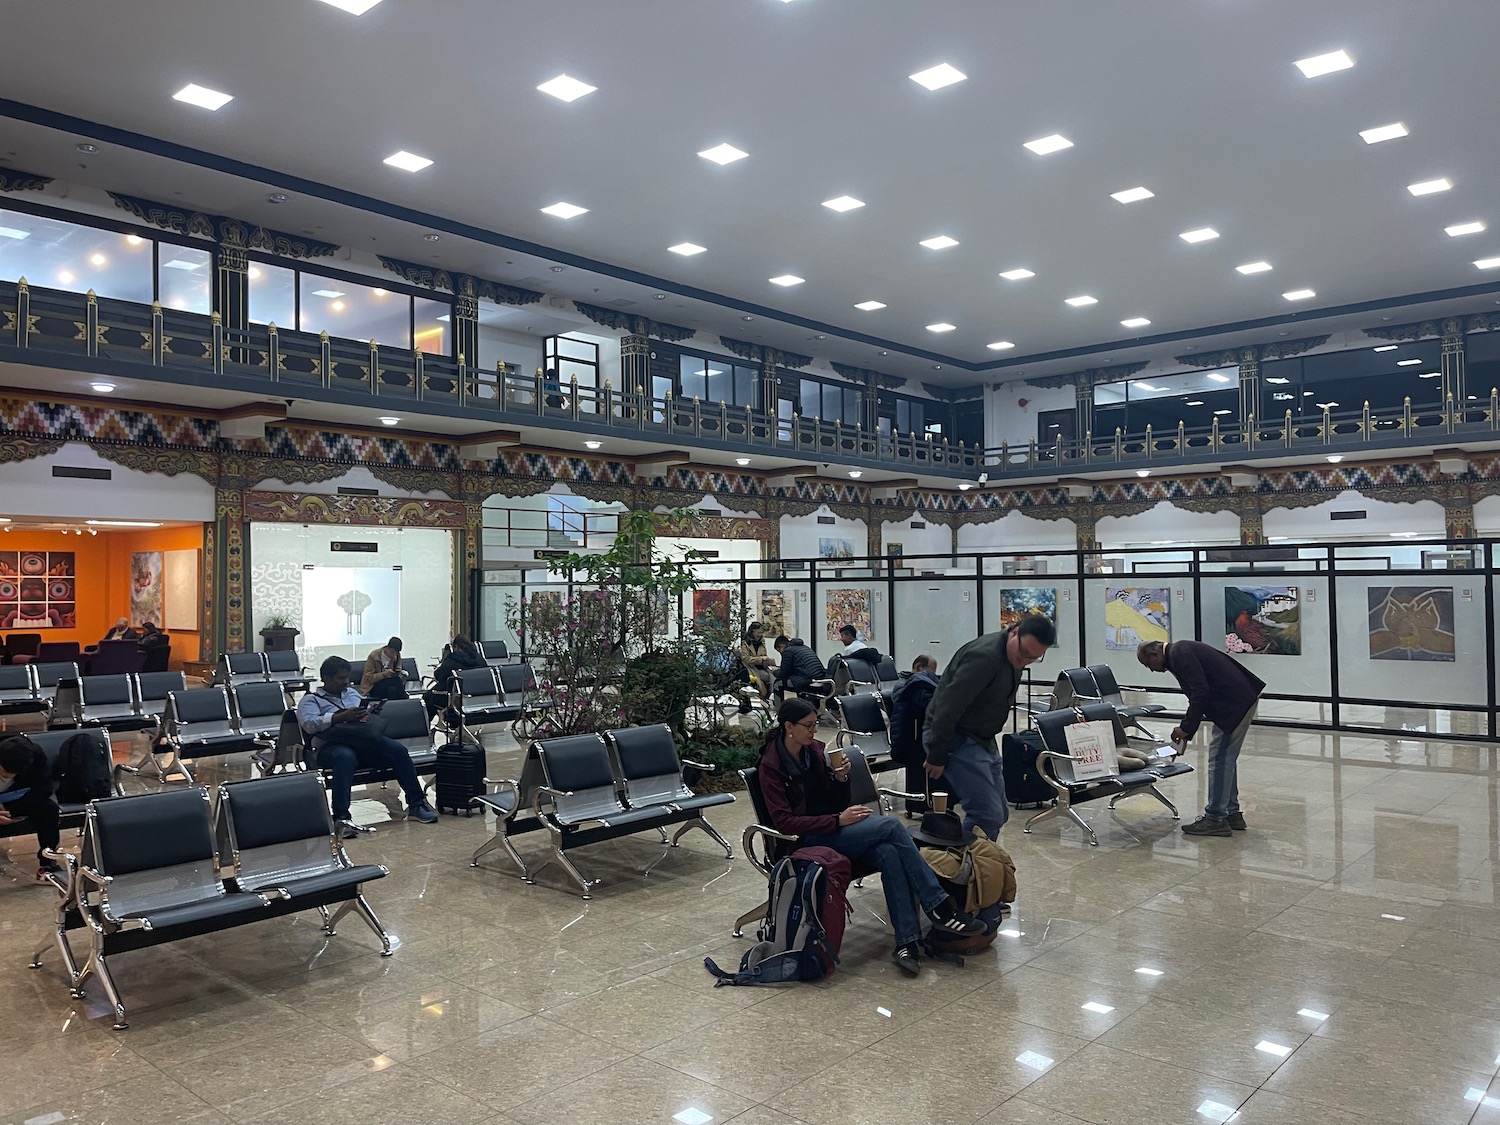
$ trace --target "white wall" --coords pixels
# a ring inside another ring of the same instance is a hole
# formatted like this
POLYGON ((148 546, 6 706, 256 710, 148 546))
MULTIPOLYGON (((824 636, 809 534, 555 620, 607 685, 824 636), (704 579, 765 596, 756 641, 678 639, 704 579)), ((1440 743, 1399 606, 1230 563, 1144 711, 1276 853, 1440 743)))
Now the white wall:
POLYGON ((0 464, 0 511, 7 515, 65 519, 106 518, 211 522, 214 518, 214 486, 190 472, 171 476, 126 468, 102 458, 83 442, 68 442, 58 453, 22 462, 0 464), (53 466, 107 469, 113 474, 110 480, 53 478, 53 466))
POLYGON ((987 447, 999 447, 1003 442, 1023 446, 1037 437, 1037 416, 1039 411, 1074 409, 1076 400, 1073 387, 1039 388, 1021 381, 1015 381, 987 387, 985 402, 985 439, 987 447))
MULTIPOLYGON (((881 524, 882 552, 888 551, 890 543, 901 543, 904 557, 927 555, 951 555, 953 550, 953 532, 948 526, 932 522, 918 514, 902 521, 886 521, 881 524), (926 523, 924 528, 912 528, 913 522, 926 523)), ((929 564, 922 564, 923 569, 934 569, 947 566, 940 560, 934 560, 929 564)))
POLYGON ((1013 510, 998 520, 980 524, 961 525, 957 530, 958 552, 985 552, 990 551, 1023 552, 1042 549, 1074 550, 1077 545, 1077 531, 1073 521, 1066 519, 1043 520, 1028 516, 1019 511, 1013 510))
POLYGON ((335 495, 340 488, 376 489, 382 496, 446 500, 450 498, 442 491, 412 492, 398 488, 379 479, 364 465, 353 466, 342 476, 326 481, 305 483, 301 482, 290 483, 274 479, 267 479, 255 484, 254 491, 289 491, 325 495, 335 495))
POLYGON ((1096 537, 1101 548, 1138 547, 1156 545, 1187 545, 1191 546, 1236 545, 1240 542, 1240 523, 1238 515, 1233 511, 1197 512, 1180 509, 1169 501, 1162 501, 1145 513, 1118 517, 1107 516, 1097 520, 1096 537))
POLYGON ((1414 536, 1441 538, 1445 531, 1443 508, 1437 501, 1425 500, 1409 504, 1387 502, 1363 496, 1354 490, 1347 490, 1324 503, 1309 507, 1271 510, 1263 516, 1263 530, 1267 539, 1314 542, 1373 539, 1414 536), (1368 518, 1361 520, 1336 521, 1330 518, 1330 512, 1356 510, 1366 510, 1368 518))
POLYGON ((819 556, 820 540, 826 538, 847 540, 851 543, 855 557, 864 557, 868 551, 868 538, 865 523, 836 516, 833 525, 819 525, 817 516, 830 517, 833 513, 824 504, 815 513, 805 516, 785 516, 781 518, 780 530, 781 554, 783 558, 815 558, 819 556))
MULTIPOLYGON (((534 375, 537 369, 543 366, 543 337, 493 327, 481 324, 478 328, 479 340, 479 366, 491 370, 499 360, 518 365, 524 375, 534 375)), ((616 364, 618 358, 616 347, 616 364)))

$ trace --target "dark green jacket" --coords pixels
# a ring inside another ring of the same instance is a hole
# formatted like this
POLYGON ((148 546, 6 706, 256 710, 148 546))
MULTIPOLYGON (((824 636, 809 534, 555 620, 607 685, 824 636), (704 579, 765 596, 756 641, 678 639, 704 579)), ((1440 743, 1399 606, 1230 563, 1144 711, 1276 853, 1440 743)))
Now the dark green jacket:
POLYGON ((958 741, 960 731, 981 742, 993 740, 1008 724, 1022 674, 1007 660, 1006 651, 1010 630, 982 635, 960 647, 948 664, 928 708, 924 736, 928 761, 935 765, 945 765, 951 749, 958 741))

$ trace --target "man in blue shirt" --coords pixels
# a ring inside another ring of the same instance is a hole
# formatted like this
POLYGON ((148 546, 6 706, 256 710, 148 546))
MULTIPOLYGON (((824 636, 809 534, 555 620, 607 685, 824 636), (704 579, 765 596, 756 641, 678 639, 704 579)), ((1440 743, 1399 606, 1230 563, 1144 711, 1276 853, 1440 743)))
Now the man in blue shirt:
POLYGON ((351 664, 344 658, 330 655, 320 666, 321 687, 307 693, 297 707, 298 724, 311 739, 317 768, 331 770, 333 815, 342 838, 351 839, 360 833, 349 816, 354 773, 360 768, 391 768, 407 798, 408 816, 423 823, 433 823, 439 815, 427 802, 410 755, 401 743, 385 736, 368 723, 372 708, 350 685, 351 664))

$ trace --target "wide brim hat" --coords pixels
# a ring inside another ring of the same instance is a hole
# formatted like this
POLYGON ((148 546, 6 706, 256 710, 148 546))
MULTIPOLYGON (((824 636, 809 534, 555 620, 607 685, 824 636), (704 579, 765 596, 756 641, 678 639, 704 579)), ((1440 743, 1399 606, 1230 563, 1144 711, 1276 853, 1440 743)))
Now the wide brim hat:
POLYGON ((920 844, 936 848, 961 849, 966 847, 968 842, 964 834, 960 819, 956 814, 948 812, 928 812, 923 815, 919 826, 911 831, 912 838, 920 844))

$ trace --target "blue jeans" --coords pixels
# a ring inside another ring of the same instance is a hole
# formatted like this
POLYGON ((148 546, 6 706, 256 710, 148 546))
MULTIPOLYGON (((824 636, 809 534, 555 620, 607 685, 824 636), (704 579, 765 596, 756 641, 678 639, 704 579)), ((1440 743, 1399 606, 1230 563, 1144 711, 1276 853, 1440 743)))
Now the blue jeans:
POLYGON ((425 803, 425 795, 410 756, 405 746, 394 739, 384 738, 361 743, 358 747, 336 742, 326 742, 317 749, 315 762, 318 769, 331 771, 332 776, 331 789, 334 820, 349 819, 353 780, 356 770, 389 768, 393 772, 405 795, 409 807, 420 806, 425 803))
POLYGON ((1214 819, 1222 819, 1241 810, 1238 799, 1237 778, 1237 762, 1244 741, 1258 709, 1258 702, 1252 706, 1238 726, 1232 732, 1216 727, 1208 755, 1207 801, 1204 816, 1214 819))
MULTIPOLYGON (((992 744, 981 742, 966 734, 957 732, 942 775, 933 782, 934 789, 940 787, 950 792, 962 807, 964 814, 963 828, 966 836, 971 836, 976 824, 993 841, 1010 816, 1005 794, 1001 756, 992 744)), ((924 731, 924 747, 928 737, 924 731)))
POLYGON ((865 861, 879 871, 897 945, 919 941, 920 931, 917 904, 929 912, 948 897, 910 835, 898 820, 890 816, 873 815, 852 825, 841 826, 835 834, 803 836, 799 845, 829 847, 855 862, 865 861))

